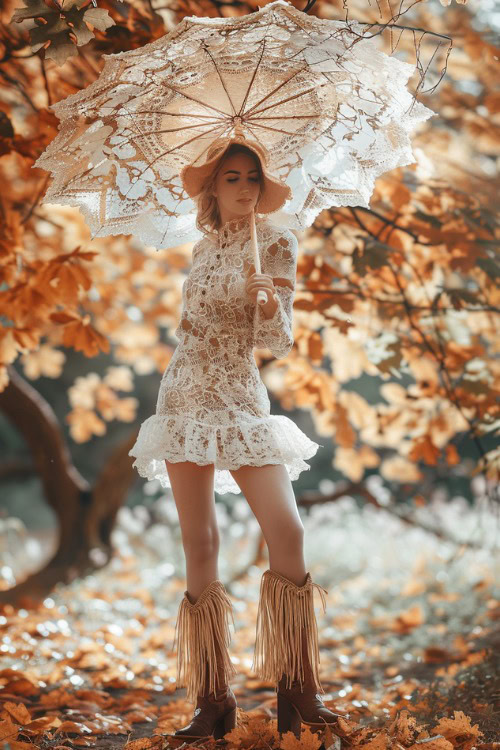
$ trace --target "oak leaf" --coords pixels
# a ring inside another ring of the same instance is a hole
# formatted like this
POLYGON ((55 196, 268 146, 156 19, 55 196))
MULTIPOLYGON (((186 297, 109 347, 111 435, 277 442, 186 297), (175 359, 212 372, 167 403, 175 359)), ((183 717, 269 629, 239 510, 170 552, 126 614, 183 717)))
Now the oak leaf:
POLYGON ((32 51, 36 53, 40 48, 45 47, 45 57, 53 59, 57 65, 63 64, 69 57, 77 54, 75 45, 80 46, 88 43, 94 36, 90 29, 95 27, 102 31, 116 23, 109 15, 107 10, 96 8, 81 8, 82 5, 87 5, 87 0, 67 0, 60 6, 49 5, 41 0, 23 0, 26 7, 16 9, 11 18, 11 22, 20 22, 29 18, 34 18, 37 25, 29 30, 32 51))
POLYGON ((478 738, 484 736, 483 732, 479 730, 478 724, 472 725, 469 717, 462 711, 454 711, 454 718, 444 717, 440 719, 437 725, 431 730, 431 734, 440 734, 451 741, 460 743, 461 750, 470 750, 475 745, 478 738))
POLYGON ((297 738, 293 732, 289 731, 283 734, 280 745, 279 744, 280 750, 319 750, 323 743, 322 739, 318 733, 312 732, 308 726, 301 729, 300 738, 297 738))
POLYGON ((418 729, 415 717, 411 716, 407 710, 402 710, 393 722, 389 727, 389 733, 400 742, 406 745, 415 740, 418 729))
POLYGON ((70 322, 65 325, 63 335, 63 342, 65 346, 72 347, 77 351, 82 351, 87 357, 94 357, 101 351, 108 353, 110 350, 110 344, 108 339, 101 334, 90 324, 89 317, 87 316, 83 319, 77 319, 70 322))

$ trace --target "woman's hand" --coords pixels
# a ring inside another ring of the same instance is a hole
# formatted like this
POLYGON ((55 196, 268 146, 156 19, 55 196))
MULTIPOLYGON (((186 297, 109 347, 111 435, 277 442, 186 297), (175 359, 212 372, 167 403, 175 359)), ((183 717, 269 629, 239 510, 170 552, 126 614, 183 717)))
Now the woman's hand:
POLYGON ((260 289, 265 291, 269 301, 261 306, 266 318, 272 318, 278 306, 275 292, 275 288, 272 277, 266 274, 256 274, 254 265, 251 265, 245 289, 247 293, 255 304, 257 303, 257 295, 260 289))

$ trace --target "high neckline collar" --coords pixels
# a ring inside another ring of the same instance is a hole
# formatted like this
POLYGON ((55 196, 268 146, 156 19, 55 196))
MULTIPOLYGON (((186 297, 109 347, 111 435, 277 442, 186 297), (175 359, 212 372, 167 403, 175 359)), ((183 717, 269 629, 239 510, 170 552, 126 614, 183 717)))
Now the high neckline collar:
MULTIPOLYGON (((251 214, 247 214, 230 220, 224 223, 219 229, 215 230, 216 236, 219 240, 226 239, 244 230, 250 232, 251 214)), ((266 219, 264 217, 256 216, 255 219, 256 227, 266 219)))
POLYGON ((232 219, 225 222, 217 231, 217 236, 220 238, 226 237, 228 235, 234 234, 244 229, 250 229, 251 216, 252 215, 248 214, 243 216, 232 219))

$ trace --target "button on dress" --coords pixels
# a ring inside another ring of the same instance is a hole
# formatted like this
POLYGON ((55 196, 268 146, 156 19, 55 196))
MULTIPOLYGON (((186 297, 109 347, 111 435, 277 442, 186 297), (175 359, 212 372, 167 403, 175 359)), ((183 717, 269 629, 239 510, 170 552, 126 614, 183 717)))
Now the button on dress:
POLYGON ((311 440, 287 416, 270 414, 270 401, 253 354, 254 347, 269 349, 277 359, 286 357, 293 347, 292 312, 295 289, 298 246, 297 238, 289 229, 272 226, 265 218, 257 217, 256 229, 262 273, 272 275, 279 306, 271 319, 266 319, 262 310, 246 293, 245 287, 253 260, 248 216, 226 222, 219 231, 201 238, 193 247, 192 266, 183 285, 181 318, 175 334, 179 342, 162 378, 155 413, 142 423, 136 442, 128 454, 136 458, 133 465, 140 475, 150 480, 157 479, 165 489, 171 486, 164 459, 174 462, 189 461, 202 465, 215 464, 214 490, 221 494, 230 493, 239 494, 240 490, 230 471, 245 465, 283 464, 292 481, 311 467, 304 460, 312 457, 320 446, 311 440))

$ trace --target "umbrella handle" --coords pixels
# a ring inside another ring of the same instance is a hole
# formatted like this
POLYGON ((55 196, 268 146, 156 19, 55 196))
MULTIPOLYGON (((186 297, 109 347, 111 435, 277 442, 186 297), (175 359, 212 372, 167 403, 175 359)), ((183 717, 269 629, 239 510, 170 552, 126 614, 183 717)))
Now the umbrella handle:
MULTIPOLYGON (((252 209, 250 227, 251 243, 254 259, 255 273, 261 274, 260 256, 259 255, 256 235, 255 216, 254 209, 252 209)), ((263 305, 267 303, 268 299, 266 292, 263 290, 259 290, 257 297, 257 304, 263 305)))

